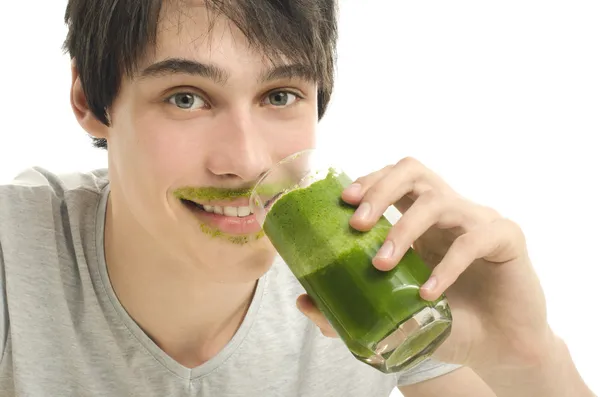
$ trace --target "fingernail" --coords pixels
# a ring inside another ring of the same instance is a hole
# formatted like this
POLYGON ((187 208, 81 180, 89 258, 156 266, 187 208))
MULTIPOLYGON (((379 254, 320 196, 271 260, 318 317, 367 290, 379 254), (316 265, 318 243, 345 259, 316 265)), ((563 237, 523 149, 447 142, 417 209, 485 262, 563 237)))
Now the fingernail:
POLYGON ((423 284, 421 288, 428 291, 432 291, 436 286, 437 284, 437 280, 436 276, 431 276, 427 281, 427 282, 423 284))
POLYGON ((391 257, 393 253, 394 249, 394 245, 392 241, 387 239, 378 252, 376 256, 377 258, 386 259, 391 257))
POLYGON ((370 204, 368 202, 364 202, 359 205, 359 206, 354 215, 357 219, 359 219, 366 220, 370 212, 371 208, 370 204))
POLYGON ((362 187, 359 183, 353 183, 345 189, 345 192, 347 195, 356 196, 360 194, 362 187))

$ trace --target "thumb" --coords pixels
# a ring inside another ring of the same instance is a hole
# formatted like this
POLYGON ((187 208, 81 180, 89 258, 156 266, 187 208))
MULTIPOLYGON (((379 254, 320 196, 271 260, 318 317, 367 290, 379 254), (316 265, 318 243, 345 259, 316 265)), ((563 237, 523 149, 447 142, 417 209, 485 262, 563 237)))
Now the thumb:
POLYGON ((326 318, 317 307, 312 300, 307 294, 303 294, 298 297, 296 304, 299 310, 319 328, 324 336, 330 337, 334 338, 339 336, 337 334, 326 318))

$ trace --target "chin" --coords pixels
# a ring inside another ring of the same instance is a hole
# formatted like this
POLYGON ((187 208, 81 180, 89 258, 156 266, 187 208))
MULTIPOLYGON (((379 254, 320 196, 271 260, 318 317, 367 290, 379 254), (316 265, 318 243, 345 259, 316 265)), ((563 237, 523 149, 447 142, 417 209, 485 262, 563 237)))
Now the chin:
POLYGON ((194 263, 201 263, 203 267, 208 269, 209 276, 218 282, 235 283, 253 282, 263 276, 272 265, 277 252, 262 231, 258 233, 247 235, 230 235, 223 233, 204 234, 203 243, 199 245, 202 249, 196 251, 194 256, 199 259, 194 263))

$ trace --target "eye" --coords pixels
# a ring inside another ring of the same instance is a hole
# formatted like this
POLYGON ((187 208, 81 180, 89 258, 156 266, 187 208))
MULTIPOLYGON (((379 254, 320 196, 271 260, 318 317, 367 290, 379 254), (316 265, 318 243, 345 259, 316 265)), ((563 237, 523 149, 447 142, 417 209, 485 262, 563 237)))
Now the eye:
POLYGON ((207 102, 200 96, 196 94, 190 93, 178 93, 173 95, 168 98, 168 102, 174 105, 183 110, 189 111, 194 110, 201 108, 207 108, 208 106, 207 102))
POLYGON ((296 94, 289 91, 273 91, 266 96, 263 102, 264 105, 268 105, 278 107, 285 107, 290 105, 294 103, 299 99, 299 95, 296 94))

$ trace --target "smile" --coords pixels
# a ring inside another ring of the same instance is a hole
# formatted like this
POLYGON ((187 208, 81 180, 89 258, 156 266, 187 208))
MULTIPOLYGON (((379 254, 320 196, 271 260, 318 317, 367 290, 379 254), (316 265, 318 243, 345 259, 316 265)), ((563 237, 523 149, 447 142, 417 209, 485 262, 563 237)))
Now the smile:
POLYGON ((193 201, 182 199, 185 204, 189 206, 193 206, 205 212, 209 213, 213 213, 219 215, 223 215, 229 217, 236 217, 243 218, 254 214, 249 206, 224 206, 203 204, 197 203, 193 201))
POLYGON ((217 236, 221 235, 238 236, 252 235, 261 232, 262 228, 249 206, 229 206, 202 204, 186 199, 180 199, 184 205, 201 224, 203 232, 209 231, 211 235, 217 236))

